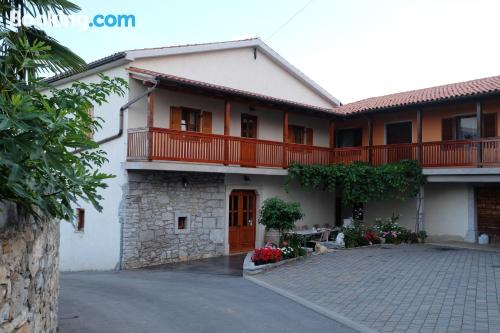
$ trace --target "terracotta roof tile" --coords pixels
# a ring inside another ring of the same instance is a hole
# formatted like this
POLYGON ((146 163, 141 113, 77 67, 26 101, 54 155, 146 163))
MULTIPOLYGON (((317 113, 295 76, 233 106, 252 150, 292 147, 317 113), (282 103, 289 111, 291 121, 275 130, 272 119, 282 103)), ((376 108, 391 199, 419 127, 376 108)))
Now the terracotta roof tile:
POLYGON ((500 75, 490 77, 462 82, 427 88, 403 92, 365 99, 344 105, 334 109, 334 112, 344 114, 350 114, 362 112, 388 109, 398 107, 417 105, 448 100, 465 97, 488 94, 500 93, 500 75))

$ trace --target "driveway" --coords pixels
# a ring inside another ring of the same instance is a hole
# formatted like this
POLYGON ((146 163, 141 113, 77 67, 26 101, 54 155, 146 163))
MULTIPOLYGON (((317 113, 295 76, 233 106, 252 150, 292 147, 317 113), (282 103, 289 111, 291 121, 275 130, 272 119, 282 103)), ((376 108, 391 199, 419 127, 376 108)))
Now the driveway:
POLYGON ((281 266, 274 270, 253 277, 261 284, 321 309, 325 312, 344 317, 363 325, 368 329, 383 332, 500 332, 500 253, 426 245, 400 245, 353 249, 334 252, 281 266))
POLYGON ((249 332, 355 332, 341 324, 242 278, 241 273, 241 260, 234 257, 225 257, 184 264, 167 265, 146 270, 111 272, 92 272, 62 273, 60 280, 59 327, 61 332, 249 332))

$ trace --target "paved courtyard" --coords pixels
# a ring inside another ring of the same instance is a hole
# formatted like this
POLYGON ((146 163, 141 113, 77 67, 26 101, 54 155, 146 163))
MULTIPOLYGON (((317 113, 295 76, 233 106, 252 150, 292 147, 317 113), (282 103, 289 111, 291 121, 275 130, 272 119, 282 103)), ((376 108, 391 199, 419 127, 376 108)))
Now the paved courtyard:
POLYGON ((428 245, 402 245, 393 247, 388 246, 354 249, 334 252, 281 266, 276 269, 253 277, 260 281, 291 295, 300 298, 324 309, 340 315, 379 332, 500 332, 500 253, 450 248, 428 245))

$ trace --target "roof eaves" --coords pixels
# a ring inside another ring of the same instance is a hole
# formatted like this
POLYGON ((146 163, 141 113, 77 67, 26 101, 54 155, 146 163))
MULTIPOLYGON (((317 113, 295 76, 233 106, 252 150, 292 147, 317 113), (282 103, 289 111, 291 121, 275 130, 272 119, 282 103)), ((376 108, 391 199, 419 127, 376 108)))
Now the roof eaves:
POLYGON ((50 84, 64 79, 69 78, 76 75, 81 74, 101 66, 109 64, 122 59, 126 59, 126 52, 118 52, 106 57, 99 59, 88 64, 85 70, 81 71, 70 71, 47 78, 42 81, 50 84))

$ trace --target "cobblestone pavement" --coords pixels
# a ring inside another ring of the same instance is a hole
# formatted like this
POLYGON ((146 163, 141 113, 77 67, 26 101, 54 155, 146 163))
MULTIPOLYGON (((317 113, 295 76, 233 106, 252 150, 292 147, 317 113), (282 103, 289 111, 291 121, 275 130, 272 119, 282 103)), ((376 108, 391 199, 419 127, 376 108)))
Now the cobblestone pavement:
POLYGON ((326 310, 335 312, 379 332, 500 332, 500 253, 449 248, 427 245, 411 245, 387 246, 362 248, 334 252, 281 266, 271 271, 254 276, 259 280, 320 306, 326 310))

